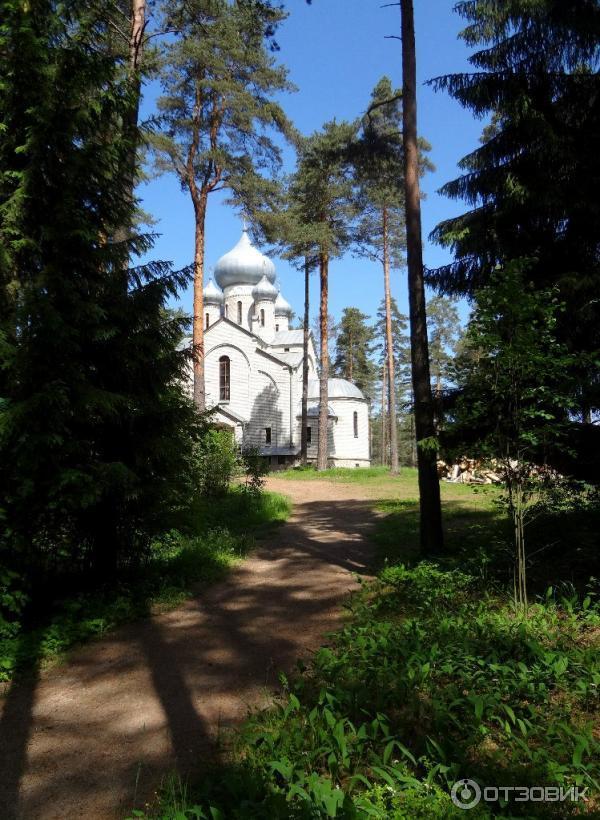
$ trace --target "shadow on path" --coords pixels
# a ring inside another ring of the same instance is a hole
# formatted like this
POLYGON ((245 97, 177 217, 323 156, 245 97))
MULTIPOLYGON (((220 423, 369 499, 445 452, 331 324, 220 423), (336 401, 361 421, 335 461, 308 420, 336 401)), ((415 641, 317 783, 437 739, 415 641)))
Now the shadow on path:
POLYGON ((353 573, 366 574, 372 553, 365 540, 373 521, 372 502, 356 498, 356 489, 333 488, 329 500, 306 498, 306 488, 289 487, 296 504, 292 518, 219 584, 172 611, 124 627, 103 640, 76 651, 67 664, 43 674, 35 694, 35 680, 29 689, 15 686, 3 703, 0 754, 12 761, 0 789, 0 817, 15 820, 63 820, 67 817, 109 820, 150 799, 167 772, 175 767, 183 776, 202 768, 202 760, 214 757, 222 730, 239 725, 250 706, 265 705, 281 670, 289 671, 298 657, 320 646, 324 634, 340 625, 340 601, 355 584, 353 573))

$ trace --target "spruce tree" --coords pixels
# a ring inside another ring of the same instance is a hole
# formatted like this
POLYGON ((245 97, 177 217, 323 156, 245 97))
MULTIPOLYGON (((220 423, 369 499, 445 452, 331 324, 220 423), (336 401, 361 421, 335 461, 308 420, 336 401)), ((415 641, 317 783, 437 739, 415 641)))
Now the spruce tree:
POLYGON ((273 100, 276 93, 289 88, 285 69, 277 64, 269 47, 277 27, 286 16, 280 8, 258 0, 181 0, 164 6, 164 19, 178 34, 167 47, 160 78, 163 94, 158 100, 160 130, 152 138, 158 169, 175 174, 191 198, 195 217, 193 330, 194 400, 199 410, 205 407, 204 364, 203 284, 206 213, 209 195, 224 189, 230 191, 236 201, 260 199, 261 172, 279 165, 280 149, 271 137, 276 132, 291 132, 281 107, 273 100))
POLYGON ((122 286, 129 255, 148 252, 150 240, 132 233, 134 214, 127 181, 121 171, 132 149, 129 129, 121 127, 131 105, 131 88, 109 48, 98 47, 106 33, 102 21, 71 3, 60 6, 35 0, 29 4, 6 2, 0 37, 0 72, 3 78, 0 113, 4 128, 0 136, 0 335, 0 483, 5 506, 4 519, 11 562, 48 581, 49 573, 67 569, 73 573, 91 568, 105 575, 114 571, 119 562, 140 560, 147 544, 187 493, 187 443, 194 415, 179 386, 186 357, 175 348, 182 321, 165 321, 163 305, 186 281, 186 273, 173 274, 167 265, 157 263, 127 271, 127 287, 122 286), (112 239, 123 224, 129 228, 130 240, 121 243, 112 239))
POLYGON ((596 0, 540 0, 534 3, 527 0, 459 2, 456 9, 468 23, 461 37, 474 51, 470 59, 474 72, 444 76, 434 81, 436 88, 445 90, 479 117, 492 117, 479 146, 461 161, 462 176, 445 185, 442 192, 454 199, 466 200, 469 210, 439 224, 432 237, 454 252, 455 260, 430 273, 429 281, 447 293, 473 295, 513 260, 530 259, 528 274, 538 289, 556 286, 568 309, 558 317, 557 336, 578 356, 576 396, 583 420, 591 420, 591 411, 600 406, 596 360, 600 349, 600 312, 596 296, 600 282, 600 259, 597 242, 600 234, 600 202, 597 194, 600 183, 600 82, 598 71, 600 56, 600 8, 596 0))

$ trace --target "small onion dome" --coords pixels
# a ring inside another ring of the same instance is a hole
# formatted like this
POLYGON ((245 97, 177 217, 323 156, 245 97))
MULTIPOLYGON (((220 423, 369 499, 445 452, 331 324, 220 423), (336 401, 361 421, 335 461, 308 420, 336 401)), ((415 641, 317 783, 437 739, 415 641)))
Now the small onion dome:
POLYGON ((275 301, 275 316, 284 316, 291 317, 293 311, 291 306, 283 297, 280 292, 279 292, 275 301))
POLYGON ((276 287, 270 282, 265 274, 255 286, 252 291, 252 296, 255 301, 275 301, 278 294, 276 287))
POLYGON ((244 229, 241 238, 233 249, 220 258, 215 267, 215 281, 223 289, 230 286, 241 285, 257 285, 264 276, 272 283, 275 279, 275 267, 272 261, 258 251, 252 244, 246 229, 244 229))
POLYGON ((211 278, 203 291, 204 304, 209 305, 222 305, 224 298, 222 291, 218 289, 211 278))

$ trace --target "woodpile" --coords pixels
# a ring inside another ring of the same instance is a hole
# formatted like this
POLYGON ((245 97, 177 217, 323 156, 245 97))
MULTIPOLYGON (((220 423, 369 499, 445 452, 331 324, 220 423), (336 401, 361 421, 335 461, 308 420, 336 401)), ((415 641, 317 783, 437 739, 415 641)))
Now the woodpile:
POLYGON ((502 480, 501 472, 494 466, 486 465, 479 460, 471 459, 465 457, 458 462, 453 464, 449 464, 439 459, 437 463, 438 476, 441 480, 453 483, 459 483, 478 484, 483 485, 500 483, 502 480))

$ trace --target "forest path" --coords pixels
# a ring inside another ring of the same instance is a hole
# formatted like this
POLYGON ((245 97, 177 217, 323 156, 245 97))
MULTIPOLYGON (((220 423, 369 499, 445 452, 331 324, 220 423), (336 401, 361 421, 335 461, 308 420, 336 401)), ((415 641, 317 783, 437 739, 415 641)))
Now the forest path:
POLYGON ((250 707, 263 705, 278 682, 278 671, 292 669, 297 658, 318 647, 325 633, 339 626, 342 618, 341 599, 356 586, 355 573, 366 574, 371 553, 367 537, 376 517, 364 486, 317 481, 284 480, 271 477, 267 488, 286 494, 295 503, 291 517, 223 581, 171 611, 123 627, 103 639, 75 650, 67 662, 11 687, 0 703, 0 817, 4 820, 106 820, 125 816, 135 804, 141 806, 152 797, 163 776, 176 767, 182 774, 201 765, 202 757, 210 755, 222 729, 240 724, 250 707))

